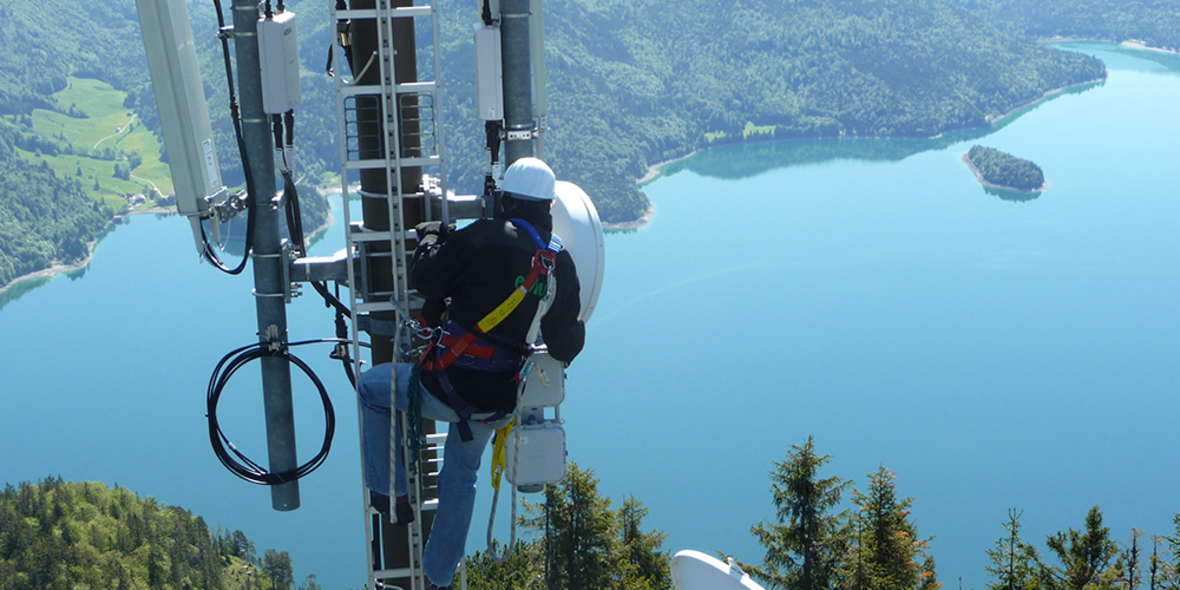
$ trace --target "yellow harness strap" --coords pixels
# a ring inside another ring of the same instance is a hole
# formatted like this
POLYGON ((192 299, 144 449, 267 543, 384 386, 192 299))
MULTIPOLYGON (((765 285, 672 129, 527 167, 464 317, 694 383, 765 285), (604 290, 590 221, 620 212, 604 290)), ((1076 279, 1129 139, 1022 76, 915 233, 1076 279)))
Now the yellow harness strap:
POLYGON ((495 490, 499 491, 502 476, 506 468, 506 446, 507 440, 514 426, 515 417, 508 424, 501 428, 496 430, 495 435, 492 461, 491 466, 492 485, 495 490))
POLYGON ((527 291, 523 285, 515 291, 499 306, 481 320, 477 325, 480 331, 484 333, 488 333, 497 325, 510 315, 520 304, 525 298, 527 291))

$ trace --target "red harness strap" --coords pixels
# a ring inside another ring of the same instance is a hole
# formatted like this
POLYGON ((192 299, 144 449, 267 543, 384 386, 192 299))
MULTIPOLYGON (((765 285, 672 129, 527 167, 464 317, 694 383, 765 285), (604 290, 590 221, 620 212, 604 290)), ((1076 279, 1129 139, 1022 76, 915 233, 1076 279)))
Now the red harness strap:
POLYGON ((524 281, 506 301, 486 316, 471 330, 458 339, 452 337, 449 343, 445 334, 438 343, 447 351, 432 360, 428 350, 421 363, 423 369, 432 372, 438 372, 444 370, 465 354, 478 357, 482 356, 480 349, 485 349, 490 347, 478 345, 473 346, 480 334, 484 334, 497 325, 515 309, 529 292, 540 277, 547 276, 556 264, 557 253, 548 249, 537 250, 534 257, 531 271, 524 281), (469 347, 473 349, 466 353, 469 347))

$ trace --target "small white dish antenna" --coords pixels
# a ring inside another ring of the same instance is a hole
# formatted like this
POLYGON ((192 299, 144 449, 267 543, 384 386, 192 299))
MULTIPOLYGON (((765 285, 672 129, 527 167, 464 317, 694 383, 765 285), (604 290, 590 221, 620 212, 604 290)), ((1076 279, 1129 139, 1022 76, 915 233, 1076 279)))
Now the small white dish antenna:
MULTIPOLYGON (((551 209, 554 233, 562 239, 565 249, 569 251, 577 268, 581 300, 581 320, 587 321, 593 312, 600 294, 604 275, 605 259, 604 232, 596 209, 587 194, 575 184, 565 181, 556 181, 556 198, 551 209)), ((559 292, 562 285, 558 284, 559 292)))
POLYGON ((672 560, 671 571, 674 585, 677 590, 765 590, 740 569, 731 557, 728 564, 699 551, 684 550, 677 553, 672 560))

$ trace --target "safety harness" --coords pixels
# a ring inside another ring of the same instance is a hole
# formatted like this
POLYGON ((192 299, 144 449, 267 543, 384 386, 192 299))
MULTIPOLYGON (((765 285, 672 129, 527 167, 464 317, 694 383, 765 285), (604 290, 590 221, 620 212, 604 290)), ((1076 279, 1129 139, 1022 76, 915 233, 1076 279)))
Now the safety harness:
MULTIPOLYGON (((522 219, 514 218, 508 221, 529 235, 536 247, 530 273, 509 297, 477 323, 473 330, 467 330, 453 321, 446 322, 438 338, 424 354, 420 363, 422 370, 435 374, 445 397, 445 401, 461 419, 457 424, 462 442, 467 442, 473 438, 469 423, 477 409, 456 392, 447 375, 447 369, 453 365, 465 369, 488 373, 519 371, 522 362, 528 354, 527 342, 515 341, 488 333, 514 312, 524 300, 538 280, 545 277, 549 289, 550 276, 556 266, 557 257, 563 246, 559 237, 553 234, 547 245, 533 226, 522 219)), ((505 412, 497 412, 479 421, 495 422, 509 415, 505 412)))

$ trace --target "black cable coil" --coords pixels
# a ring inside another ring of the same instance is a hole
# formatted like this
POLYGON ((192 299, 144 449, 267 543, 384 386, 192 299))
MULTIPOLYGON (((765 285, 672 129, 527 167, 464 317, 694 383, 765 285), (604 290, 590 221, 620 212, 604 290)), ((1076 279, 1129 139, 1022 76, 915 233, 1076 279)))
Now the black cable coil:
POLYGON ((311 473, 323 463, 329 453, 335 429, 335 413, 326 388, 312 369, 302 360, 290 353, 289 347, 318 343, 343 342, 337 339, 321 339, 292 343, 277 350, 272 350, 270 343, 258 343, 236 349, 227 354, 217 365, 210 379, 207 394, 207 412, 210 440, 215 454, 221 463, 235 475, 249 482, 261 485, 279 485, 295 481, 311 473), (320 451, 309 461, 293 470, 277 473, 264 468, 240 452, 224 434, 219 425, 216 411, 223 389, 236 372, 251 361, 266 357, 280 357, 299 368, 310 378, 318 390, 325 413, 325 435, 320 451))

